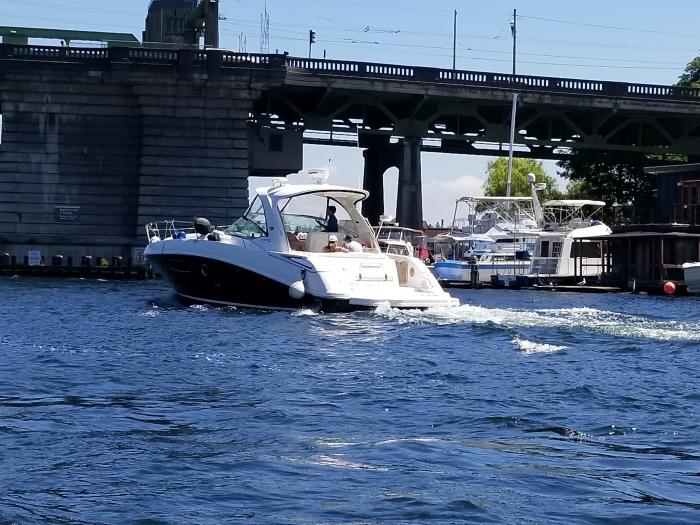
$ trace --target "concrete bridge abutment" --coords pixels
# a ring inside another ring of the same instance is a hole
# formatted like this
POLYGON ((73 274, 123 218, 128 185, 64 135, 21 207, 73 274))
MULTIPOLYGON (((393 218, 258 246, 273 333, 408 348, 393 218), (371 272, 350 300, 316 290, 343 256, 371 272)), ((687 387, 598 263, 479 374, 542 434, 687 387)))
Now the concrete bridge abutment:
POLYGON ((59 254, 77 264, 86 256, 111 261, 116 258, 136 261, 147 241, 144 224, 167 219, 191 221, 194 216, 204 216, 216 225, 224 225, 241 215, 248 205, 248 142, 247 122, 257 91, 249 82, 229 81, 212 82, 200 74, 183 75, 177 68, 150 68, 146 71, 121 71, 121 63, 113 64, 111 70, 58 70, 35 61, 31 71, 6 72, 0 76, 0 108, 2 112, 2 142, 0 146, 0 251, 21 262, 29 251, 39 251, 45 264, 59 254))

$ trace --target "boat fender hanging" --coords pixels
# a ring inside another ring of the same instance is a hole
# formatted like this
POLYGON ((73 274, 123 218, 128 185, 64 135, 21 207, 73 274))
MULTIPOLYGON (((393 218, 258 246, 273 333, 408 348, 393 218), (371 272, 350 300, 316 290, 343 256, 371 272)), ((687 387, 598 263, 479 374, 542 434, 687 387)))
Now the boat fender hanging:
POLYGON ((305 286, 303 281, 299 280, 291 284, 289 288, 289 294, 291 298, 296 299, 302 299, 305 294, 305 286))

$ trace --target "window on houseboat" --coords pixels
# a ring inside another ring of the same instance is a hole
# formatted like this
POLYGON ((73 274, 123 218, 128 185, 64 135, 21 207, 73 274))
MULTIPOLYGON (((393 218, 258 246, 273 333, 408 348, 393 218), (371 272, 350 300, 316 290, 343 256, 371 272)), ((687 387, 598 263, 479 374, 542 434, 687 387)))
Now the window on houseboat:
POLYGON ((561 256, 561 249, 562 243, 561 241, 554 241, 552 244, 552 257, 556 258, 561 256))
POLYGON ((598 241, 594 241, 588 242, 585 241, 581 242, 574 242, 571 248, 570 257, 575 258, 581 257, 586 258, 601 258, 601 243, 598 241))

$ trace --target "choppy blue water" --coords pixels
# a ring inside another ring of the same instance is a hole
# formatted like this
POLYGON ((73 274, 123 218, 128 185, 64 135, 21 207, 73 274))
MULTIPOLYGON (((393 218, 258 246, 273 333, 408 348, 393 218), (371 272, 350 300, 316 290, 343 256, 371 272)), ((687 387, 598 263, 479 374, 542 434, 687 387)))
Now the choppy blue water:
POLYGON ((700 478, 699 381, 700 301, 695 298, 573 294, 522 291, 452 290, 465 304, 457 309, 420 312, 381 311, 355 314, 264 313, 223 308, 180 306, 162 282, 115 282, 2 278, 0 286, 0 524, 310 524, 490 523, 495 524, 695 524, 700 522, 700 478))

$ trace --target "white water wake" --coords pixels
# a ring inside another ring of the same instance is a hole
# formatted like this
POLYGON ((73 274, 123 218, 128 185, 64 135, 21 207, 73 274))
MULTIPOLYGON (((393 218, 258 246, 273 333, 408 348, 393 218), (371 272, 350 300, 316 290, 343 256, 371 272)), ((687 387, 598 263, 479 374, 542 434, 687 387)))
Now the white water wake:
POLYGON ((433 325, 468 324, 501 326, 507 328, 555 328, 604 334, 620 337, 626 337, 662 341, 700 341, 700 322, 659 321, 642 316, 638 316, 586 307, 562 309, 537 309, 491 308, 466 304, 456 307, 435 308, 424 311, 413 310, 377 309, 376 313, 402 324, 433 325))

